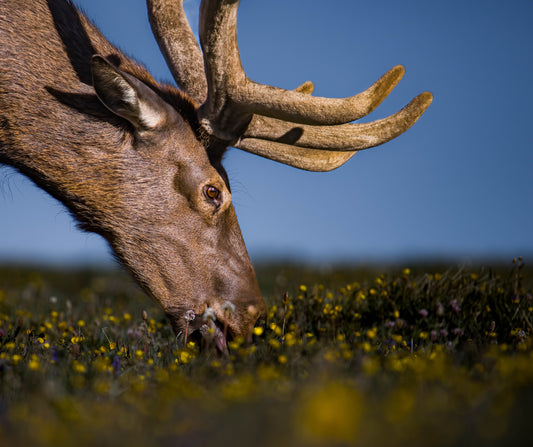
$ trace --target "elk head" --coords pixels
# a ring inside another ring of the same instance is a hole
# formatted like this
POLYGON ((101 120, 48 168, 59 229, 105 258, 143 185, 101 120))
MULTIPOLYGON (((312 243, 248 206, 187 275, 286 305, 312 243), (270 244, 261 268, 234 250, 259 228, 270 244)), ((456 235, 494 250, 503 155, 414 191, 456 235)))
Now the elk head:
MULTIPOLYGON (((211 325, 217 344, 224 352, 227 338, 219 327, 226 326, 231 335, 249 337, 256 321, 265 315, 265 306, 243 241, 231 201, 229 182, 220 160, 228 147, 235 147, 303 170, 329 171, 347 162, 357 151, 381 144, 409 129, 431 103, 431 93, 422 93, 398 112, 384 119, 364 124, 351 124, 377 107, 403 77, 404 67, 395 66, 364 92, 344 99, 313 97, 310 81, 291 91, 255 83, 246 77, 241 64, 236 37, 236 22, 239 0, 202 0, 200 14, 200 48, 184 15, 182 0, 146 0, 153 32, 180 90, 156 83, 148 74, 113 48, 83 16, 76 16, 88 38, 79 38, 66 30, 73 21, 60 9, 73 8, 69 3, 56 0, 38 0, 35 9, 50 8, 57 31, 66 35, 63 45, 86 45, 61 55, 58 48, 51 57, 59 61, 54 68, 49 61, 42 67, 10 59, 16 70, 0 72, 0 81, 15 93, 0 91, 0 105, 10 112, 0 117, 0 162, 10 163, 65 203, 86 229, 103 234, 124 266, 167 314, 176 333, 201 329, 203 316, 214 314, 219 326, 211 325), (9 155, 9 147, 24 146, 28 150, 34 143, 25 135, 38 135, 49 116, 51 125, 59 116, 76 131, 58 130, 49 143, 50 130, 37 144, 31 157, 9 155), (25 93, 15 92, 24 76, 34 76, 33 84, 47 85, 41 89, 32 86, 39 109, 38 119, 26 118, 36 111, 21 101, 25 93), (76 88, 88 104, 57 94, 59 88, 70 91, 76 88), (57 77, 54 71, 69 64, 73 66, 57 77), (78 113, 84 107, 92 112, 78 113)), ((17 20, 23 20, 29 12, 12 0, 6 11, 19 7, 17 20)), ((31 32, 33 24, 26 24, 8 38, 31 32)), ((9 27, 9 17, 4 21, 0 25, 9 27)), ((52 39, 48 34, 39 40, 52 39)))
POLYGON ((265 306, 239 228, 232 204, 228 180, 220 162, 221 153, 208 154, 200 136, 193 133, 191 123, 187 123, 179 112, 139 79, 117 68, 100 55, 92 57, 93 86, 100 101, 113 113, 129 122, 133 131, 132 153, 122 162, 123 178, 120 198, 129 202, 123 210, 107 212, 104 221, 109 221, 109 214, 113 214, 114 220, 104 235, 110 243, 119 259, 143 287, 164 310, 177 334, 184 332, 185 325, 191 333, 206 324, 202 317, 210 313, 212 337, 221 350, 225 352, 227 329, 231 335, 248 337, 257 319, 265 314, 265 306), (224 322, 225 331, 216 322, 224 322), (189 322, 191 315, 199 317, 189 322))
POLYGON ((215 165, 220 169, 219 154, 231 146, 298 168, 313 171, 329 171, 343 164, 359 150, 376 146, 394 138, 412 126, 431 103, 432 95, 427 92, 420 94, 401 110, 388 118, 364 124, 349 124, 373 111, 399 82, 405 72, 402 66, 395 66, 364 92, 348 98, 334 99, 311 96, 313 84, 308 81, 293 91, 286 90, 256 83, 247 78, 242 67, 238 48, 236 26, 239 0, 201 0, 199 27, 201 50, 184 15, 182 0, 147 0, 149 17, 156 40, 179 87, 199 106, 196 112, 206 152, 216 159, 215 165))

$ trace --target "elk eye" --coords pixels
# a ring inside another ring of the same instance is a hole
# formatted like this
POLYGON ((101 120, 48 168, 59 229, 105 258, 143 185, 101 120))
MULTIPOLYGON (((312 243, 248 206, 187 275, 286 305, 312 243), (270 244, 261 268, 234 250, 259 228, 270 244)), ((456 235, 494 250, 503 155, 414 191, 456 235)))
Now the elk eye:
POLYGON ((206 198, 213 202, 218 206, 219 204, 220 191, 215 187, 211 185, 208 185, 204 187, 204 194, 206 198))

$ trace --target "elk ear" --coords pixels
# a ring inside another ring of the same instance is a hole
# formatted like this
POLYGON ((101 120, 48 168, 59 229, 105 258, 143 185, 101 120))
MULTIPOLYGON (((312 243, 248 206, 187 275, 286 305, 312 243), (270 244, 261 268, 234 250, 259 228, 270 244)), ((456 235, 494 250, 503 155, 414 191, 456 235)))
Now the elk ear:
POLYGON ((96 55, 92 59, 92 75, 94 88, 99 99, 110 111, 124 118, 134 125, 137 130, 150 130, 160 127, 166 122, 169 113, 167 104, 148 86, 133 76, 118 69, 102 56, 96 55))

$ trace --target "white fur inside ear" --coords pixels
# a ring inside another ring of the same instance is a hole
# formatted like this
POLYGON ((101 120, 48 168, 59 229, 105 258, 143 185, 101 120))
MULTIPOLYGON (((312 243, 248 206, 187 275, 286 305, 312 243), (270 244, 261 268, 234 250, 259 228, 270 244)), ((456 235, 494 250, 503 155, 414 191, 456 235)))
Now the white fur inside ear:
POLYGON ((116 76, 113 80, 116 85, 120 91, 122 100, 127 103, 131 105, 136 105, 138 101, 137 95, 135 91, 125 80, 118 76, 116 76))
POLYGON ((149 129, 154 128, 161 124, 164 118, 164 115, 151 107, 147 103, 140 102, 140 111, 139 118, 143 126, 149 129))
POLYGON ((164 118, 163 114, 151 106, 149 102, 141 100, 138 96, 136 91, 130 84, 120 77, 116 77, 115 81, 120 90, 123 101, 129 104, 139 111, 137 119, 142 126, 148 129, 152 129, 158 126, 164 118))

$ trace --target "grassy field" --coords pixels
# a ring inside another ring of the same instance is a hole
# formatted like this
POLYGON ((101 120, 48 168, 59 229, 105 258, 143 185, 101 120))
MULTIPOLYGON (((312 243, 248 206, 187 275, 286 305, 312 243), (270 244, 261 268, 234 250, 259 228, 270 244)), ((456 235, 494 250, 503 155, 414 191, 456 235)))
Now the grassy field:
POLYGON ((270 311, 265 331, 257 330, 252 346, 239 339, 230 342, 230 357, 222 357, 208 342, 203 348, 174 337, 163 316, 121 271, 57 271, 26 268, 0 267, 0 446, 124 445, 133 446, 413 446, 529 445, 533 438, 530 419, 533 414, 533 271, 519 258, 506 266, 466 268, 440 266, 392 267, 378 271, 368 268, 344 268, 319 270, 273 265, 257 269, 270 311))

